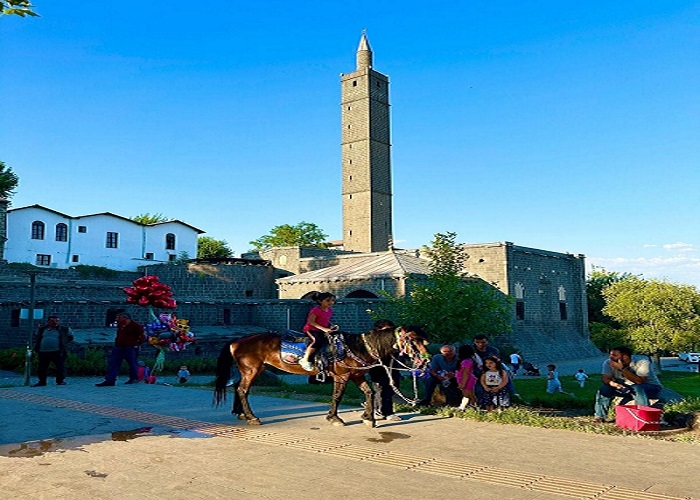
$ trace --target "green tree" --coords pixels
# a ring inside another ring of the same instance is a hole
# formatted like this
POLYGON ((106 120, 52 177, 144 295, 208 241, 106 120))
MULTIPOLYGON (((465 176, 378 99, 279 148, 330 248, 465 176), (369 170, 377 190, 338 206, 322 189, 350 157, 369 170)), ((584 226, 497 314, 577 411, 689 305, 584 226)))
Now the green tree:
POLYGON ((658 362, 660 355, 666 351, 676 352, 691 349, 700 346, 700 294, 694 286, 677 284, 659 280, 646 280, 636 277, 631 277, 611 284, 602 291, 606 302, 603 312, 620 323, 626 332, 636 352, 653 355, 658 362))
POLYGON ((601 323, 616 329, 620 328, 620 324, 607 315, 602 312, 605 305, 605 300, 603 296, 603 290, 611 284, 634 277, 628 273, 610 272, 601 267, 594 266, 586 281, 586 288, 588 307, 588 321, 592 323, 601 323))
POLYGON ((625 330, 619 328, 613 328, 607 324, 596 322, 589 323, 590 333, 590 340, 600 350, 607 353, 614 347, 622 345, 628 345, 630 341, 625 330))
POLYGON ((277 226, 271 229, 270 233, 250 242, 254 251, 260 251, 275 247, 304 246, 312 246, 324 248, 329 245, 325 242, 328 237, 316 224, 302 221, 294 226, 287 224, 277 226))
POLYGON ((13 172, 12 168, 7 166, 4 162, 0 161, 0 197, 9 198, 13 195, 17 186, 18 186, 19 180, 18 176, 13 172))
POLYGON ((29 16, 38 17, 38 14, 33 11, 34 6, 32 5, 30 0, 0 0, 0 12, 4 15, 17 15, 22 17, 29 16))
POLYGON ((400 324, 416 324, 425 328, 430 334, 433 342, 444 343, 451 343, 469 339, 480 332, 493 336, 499 336, 510 330, 511 300, 496 288, 480 280, 465 277, 463 266, 468 256, 463 247, 455 243, 456 233, 437 233, 426 252, 431 259, 429 266, 430 272, 427 278, 409 277, 407 281, 408 294, 404 297, 388 297, 388 301, 380 305, 372 315, 376 318, 389 318, 400 324))
POLYGON ((169 219, 162 214, 158 213, 151 214, 148 212, 131 217, 130 219, 141 224, 145 225, 166 222, 173 219, 169 219))
POLYGON ((201 259, 214 258, 227 258, 233 256, 233 252, 228 246, 227 242, 223 240, 217 240, 211 237, 206 236, 198 237, 198 245, 197 258, 201 259))

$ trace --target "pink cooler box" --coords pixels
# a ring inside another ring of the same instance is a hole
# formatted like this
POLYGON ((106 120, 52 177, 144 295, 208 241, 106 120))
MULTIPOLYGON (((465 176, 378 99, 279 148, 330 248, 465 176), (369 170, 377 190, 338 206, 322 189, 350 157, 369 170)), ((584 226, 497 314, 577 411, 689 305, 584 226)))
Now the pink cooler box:
POLYGON ((646 406, 636 405, 616 405, 616 426, 635 431, 655 431, 659 430, 661 424, 662 410, 646 406))

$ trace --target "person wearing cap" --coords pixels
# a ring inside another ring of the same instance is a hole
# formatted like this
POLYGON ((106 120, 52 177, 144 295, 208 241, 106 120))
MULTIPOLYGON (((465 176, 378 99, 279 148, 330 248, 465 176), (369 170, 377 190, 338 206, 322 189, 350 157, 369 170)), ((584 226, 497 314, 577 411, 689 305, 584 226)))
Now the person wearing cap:
POLYGON ((66 371, 65 363, 67 354, 67 346, 74 338, 70 328, 59 324, 60 320, 57 315, 52 315, 47 318, 47 323, 39 328, 34 339, 34 350, 38 356, 38 382, 31 387, 41 387, 47 385, 47 377, 49 365, 53 363, 56 370, 56 385, 65 385, 66 371))
POLYGON ((145 334, 142 325, 132 320, 130 314, 123 312, 119 312, 116 317, 117 327, 117 332, 115 340, 115 345, 112 349, 108 362, 107 373, 103 382, 96 384, 97 387, 114 386, 123 360, 127 361, 129 368, 129 378, 124 384, 133 384, 138 383, 138 366, 137 364, 140 344, 145 340, 145 334))

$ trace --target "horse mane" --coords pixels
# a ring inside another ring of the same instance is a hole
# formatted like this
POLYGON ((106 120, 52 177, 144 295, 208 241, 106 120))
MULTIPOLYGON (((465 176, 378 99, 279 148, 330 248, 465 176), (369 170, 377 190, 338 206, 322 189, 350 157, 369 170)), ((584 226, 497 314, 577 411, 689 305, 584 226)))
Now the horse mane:
POLYGON ((358 356, 368 356, 373 357, 378 354, 380 358, 390 355, 392 353, 396 339, 395 338, 394 329, 378 330, 373 329, 368 332, 360 334, 352 334, 343 332, 344 339, 350 350, 358 356))

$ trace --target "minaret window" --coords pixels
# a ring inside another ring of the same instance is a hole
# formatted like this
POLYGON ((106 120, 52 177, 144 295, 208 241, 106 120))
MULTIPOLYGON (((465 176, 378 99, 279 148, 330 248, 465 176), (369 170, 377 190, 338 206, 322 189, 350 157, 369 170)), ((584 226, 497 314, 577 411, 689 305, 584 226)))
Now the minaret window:
POLYGON ((352 83, 353 87, 357 86, 357 81, 353 81, 352 83))

